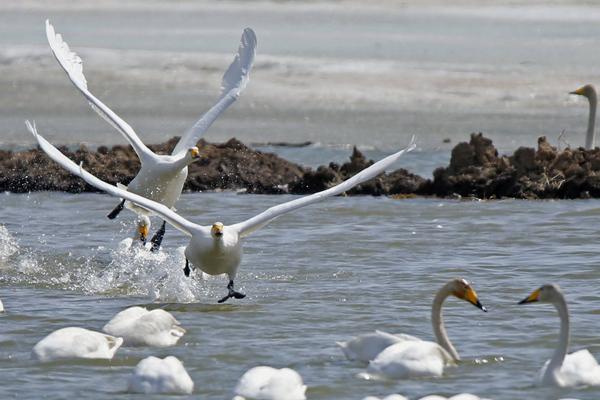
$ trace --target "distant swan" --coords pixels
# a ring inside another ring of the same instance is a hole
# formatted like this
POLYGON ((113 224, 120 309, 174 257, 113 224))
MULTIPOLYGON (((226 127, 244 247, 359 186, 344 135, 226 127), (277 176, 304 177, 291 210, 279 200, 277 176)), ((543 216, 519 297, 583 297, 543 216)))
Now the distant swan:
POLYGON ((194 387, 194 383, 182 364, 180 360, 173 356, 169 356, 162 359, 151 356, 140 361, 137 365, 133 373, 129 378, 128 387, 128 392, 150 394, 192 394, 194 387))
POLYGON ((175 345, 178 341, 184 335, 186 331, 181 327, 179 322, 167 311, 160 309, 149 311, 145 308, 136 306, 125 309, 114 316, 102 329, 106 333, 117 336, 122 337, 125 345, 132 346, 145 346, 165 347, 175 345))
POLYGON ((4 312, 5 310, 2 302, 0 299, 0 312, 4 312))
POLYGON ((567 355, 569 345, 570 327, 568 310, 565 298, 558 285, 551 284, 541 286, 518 304, 524 304, 534 302, 543 302, 553 304, 557 310, 561 321, 560 330, 559 342, 551 359, 547 361, 542 368, 538 377, 538 384, 545 385, 562 387, 585 386, 600 386, 600 366, 587 349, 580 350, 567 355))
POLYGON ((305 396, 306 388, 301 377, 295 370, 287 368, 277 369, 266 366, 258 366, 247 371, 240 379, 234 391, 236 395, 232 400, 306 400, 305 396))
POLYGON ((569 93, 572 94, 583 96, 587 98, 589 102, 589 115, 587 132, 585 148, 589 150, 595 148, 595 135, 594 130, 597 105, 597 93, 595 88, 592 84, 588 84, 572 92, 569 93))
POLYGON ((73 359, 77 358, 92 359, 112 359, 115 353, 123 342, 122 338, 116 337, 85 329, 76 327, 68 327, 57 330, 51 333, 35 345, 32 351, 32 357, 43 362, 47 362, 62 359, 73 359))
POLYGON ((386 348, 370 362, 367 370, 369 375, 394 379, 417 377, 441 376, 445 366, 453 364, 461 359, 447 336, 442 317, 441 308, 445 299, 451 295, 471 303, 483 311, 487 311, 480 302, 475 291, 465 279, 453 279, 447 283, 438 291, 433 302, 432 311, 432 323, 437 342, 425 341, 407 335, 401 341, 386 348))

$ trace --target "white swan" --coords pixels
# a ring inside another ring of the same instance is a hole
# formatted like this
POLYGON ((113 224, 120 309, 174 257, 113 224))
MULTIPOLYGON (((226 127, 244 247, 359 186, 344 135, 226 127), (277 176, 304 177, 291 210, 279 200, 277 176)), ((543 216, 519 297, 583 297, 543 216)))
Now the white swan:
POLYGON ((519 304, 523 304, 535 302, 543 302, 553 304, 557 310, 561 321, 560 328, 559 342, 551 359, 547 361, 541 370, 538 379, 538 384, 562 387, 585 386, 600 386, 600 366, 587 349, 580 350, 571 354, 567 354, 570 337, 570 327, 568 310, 565 298, 558 286, 553 284, 549 284, 541 287, 533 292, 526 298, 522 300, 519 304))
POLYGON ((303 382, 302 378, 295 370, 287 368, 277 369, 266 366, 258 366, 249 370, 241 377, 233 392, 237 395, 232 399, 237 400, 305 400, 306 387, 303 382))
POLYGON ((185 250, 186 264, 184 271, 188 277, 190 273, 189 262, 209 275, 227 274, 229 278, 227 295, 218 301, 223 302, 230 298, 242 298, 246 296, 234 290, 234 281, 242 256, 242 239, 282 215, 300 208, 323 200, 328 197, 338 195, 365 181, 372 179, 383 172, 401 157, 404 153, 414 149, 414 138, 408 147, 377 162, 345 181, 329 189, 275 206, 243 222, 226 226, 220 222, 216 222, 210 226, 204 226, 196 224, 184 218, 166 206, 111 185, 97 178, 89 173, 65 156, 36 132, 35 128, 29 124, 30 129, 36 138, 41 148, 55 161, 72 173, 82 178, 91 185, 112 195, 126 199, 154 212, 166 221, 190 237, 190 241, 185 250))
POLYGON ((5 310, 2 302, 0 299, 0 312, 4 312, 5 310))
POLYGON ((589 102, 589 114, 585 148, 589 150, 595 148, 595 135, 594 130, 597 105, 597 93, 595 88, 592 84, 588 84, 570 93, 571 94, 583 96, 587 98, 589 102))
POLYGON ((128 391, 133 393, 156 394, 192 394, 194 387, 194 383, 181 362, 175 357, 169 356, 162 359, 151 356, 140 361, 137 365, 128 382, 128 391))
POLYGON ((149 311, 146 308, 135 306, 126 309, 118 313, 101 329, 111 335, 122 337, 126 346, 145 346, 166 347, 175 345, 185 333, 185 329, 181 327, 179 322, 167 311, 160 309, 149 311))
POLYGON ((386 398, 381 398, 373 396, 368 396, 362 399, 363 400, 408 400, 408 398, 398 394, 392 394, 385 397, 386 398))
POLYGON ((335 342, 342 350, 347 358, 351 360, 356 360, 364 362, 368 362, 372 360, 386 348, 396 343, 408 340, 421 340, 413 336, 404 334, 392 334, 377 330, 371 333, 360 335, 346 342, 335 342))
MULTIPOLYGON (((141 167, 138 173, 125 189, 129 191, 158 202, 170 208, 174 206, 180 195, 187 176, 189 164, 200 157, 199 151, 196 145, 201 135, 208 129, 221 113, 227 109, 239 96, 247 84, 255 56, 256 36, 250 28, 244 30, 237 54, 223 77, 221 88, 221 95, 216 104, 198 120, 190 130, 180 139, 171 155, 158 155, 151 151, 141 140, 130 125, 123 120, 89 91, 83 71, 81 58, 71 50, 60 34, 56 34, 52 25, 46 19, 46 33, 48 41, 57 61, 65 71, 72 82, 88 101, 92 108, 103 118, 124 135, 140 159, 141 167)), ((125 206, 138 213, 149 214, 147 210, 122 201, 107 217, 114 219, 125 206)), ((154 248, 158 248, 164 234, 165 225, 163 224, 153 239, 154 248)))
POLYGON ((77 358, 92 359, 112 359, 115 353, 123 343, 123 339, 105 334, 77 327, 68 327, 57 330, 51 333, 35 345, 32 351, 32 357, 42 362, 47 362, 62 359, 73 359, 77 358))
POLYGON ((395 379, 414 377, 437 377, 442 375, 445 366, 454 364, 460 357, 447 336, 443 321, 441 309, 445 299, 451 295, 468 302, 485 311, 486 310, 479 301, 476 293, 469 283, 463 279, 453 279, 447 283, 438 291, 433 302, 432 311, 432 323, 437 342, 423 341, 416 338, 403 340, 386 348, 370 362, 367 370, 369 375, 379 377, 395 379))

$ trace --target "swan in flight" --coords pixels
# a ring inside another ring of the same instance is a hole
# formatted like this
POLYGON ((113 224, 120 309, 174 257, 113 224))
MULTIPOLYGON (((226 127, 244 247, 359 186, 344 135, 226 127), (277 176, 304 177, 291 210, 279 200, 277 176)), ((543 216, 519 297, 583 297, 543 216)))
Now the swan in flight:
MULTIPOLYGON (((56 34, 53 25, 46 19, 46 33, 48 42, 57 61, 67 74, 70 80, 88 101, 93 110, 124 135, 140 159, 141 167, 138 173, 125 189, 131 192, 163 204, 169 208, 173 208, 180 195, 188 173, 188 165, 199 158, 200 154, 196 145, 201 136, 212 124, 239 96, 247 84, 254 60, 257 41, 254 31, 249 28, 244 30, 236 56, 223 76, 221 87, 221 94, 215 105, 207 112, 183 135, 170 155, 157 155, 144 144, 130 125, 122 119, 89 91, 83 69, 81 58, 71 50, 60 34, 56 34)), ((125 206, 138 213, 150 215, 149 211, 122 200, 113 211, 108 214, 108 218, 115 219, 125 206)), ((165 221, 152 239, 153 249, 157 251, 164 235, 165 221)))
POLYGON ((535 302, 552 303, 557 310, 561 321, 560 327, 559 342, 551 359, 547 361, 542 368, 538 377, 538 384, 545 385, 563 387, 586 386, 600 386, 600 367, 594 357, 586 348, 567 355, 570 337, 570 328, 568 308, 563 294, 558 285, 547 284, 534 291, 526 298, 518 303, 525 304, 535 302))
POLYGON ((157 309, 149 311, 145 308, 136 306, 128 308, 118 313, 102 328, 103 331, 114 336, 122 337, 126 346, 145 346, 166 347, 175 345, 186 331, 174 317, 171 313, 161 309, 157 309))
POLYGON ((173 356, 168 356, 162 359, 153 356, 149 356, 138 363, 128 382, 128 392, 134 393, 153 394, 192 394, 194 387, 194 383, 180 360, 173 356))
POLYGON ((123 339, 105 334, 77 327, 68 327, 57 330, 51 333, 35 345, 32 351, 32 357, 42 362, 48 362, 60 359, 73 359, 77 358, 92 359, 112 359, 115 353, 123 343, 123 339))
POLYGON ((189 263, 210 275, 228 274, 228 294, 219 300, 220 304, 230 298, 244 299, 245 295, 234 290, 234 281, 242 256, 242 239, 282 215, 308 205, 321 201, 326 198, 344 193, 357 185, 381 174, 404 154, 415 148, 414 137, 408 147, 377 162, 343 182, 329 189, 275 206, 245 221, 230 225, 225 225, 221 222, 216 222, 209 226, 196 224, 186 219, 164 205, 109 184, 97 178, 76 164, 38 134, 35 127, 27 124, 40 146, 47 155, 71 173, 82 178, 91 185, 114 196, 123 198, 155 213, 179 230, 191 238, 185 249, 186 264, 184 270, 186 276, 190 275, 189 263))
POLYGON ((403 340, 386 348, 370 362, 367 371, 369 376, 397 379, 416 377, 438 377, 442 375, 445 366, 454 364, 461 359, 447 336, 442 316, 442 305, 447 296, 453 296, 466 301, 474 305, 485 312, 486 308, 481 304, 475 291, 465 279, 453 279, 447 283, 439 290, 434 299, 432 309, 432 323, 437 342, 425 341, 409 336, 403 340))
POLYGON ((287 368, 278 369, 266 366, 258 366, 247 371, 239 380, 234 390, 235 396, 232 400, 305 400, 306 385, 304 385, 302 378, 295 370, 287 368))
POLYGON ((597 104, 597 93, 595 88, 592 84, 588 84, 570 93, 571 94, 583 96, 587 98, 589 102, 589 115, 587 132, 585 148, 589 150, 595 148, 595 136, 594 131, 596 114, 597 104))

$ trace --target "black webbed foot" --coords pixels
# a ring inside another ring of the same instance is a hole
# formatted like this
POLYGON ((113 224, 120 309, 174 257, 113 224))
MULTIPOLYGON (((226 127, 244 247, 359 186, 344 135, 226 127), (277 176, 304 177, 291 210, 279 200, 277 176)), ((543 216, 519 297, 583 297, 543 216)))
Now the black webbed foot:
POLYGON ((125 202, 125 200, 122 200, 107 216, 107 218, 111 219, 111 220, 116 218, 124 208, 125 202))
POLYGON ((186 257, 186 264, 183 271, 185 276, 188 277, 190 276, 191 270, 189 266, 189 262, 186 257))
POLYGON ((151 241, 152 246, 150 250, 151 252, 155 252, 159 250, 160 247, 165 233, 166 227, 166 223, 164 220, 160 228, 155 234, 152 238, 151 241))
POLYGON ((228 295, 227 295, 219 300, 218 299, 218 303, 222 303, 226 301, 230 298, 242 299, 246 297, 246 295, 242 293, 238 292, 234 290, 234 284, 233 280, 230 280, 228 285, 227 287, 228 291, 228 295))

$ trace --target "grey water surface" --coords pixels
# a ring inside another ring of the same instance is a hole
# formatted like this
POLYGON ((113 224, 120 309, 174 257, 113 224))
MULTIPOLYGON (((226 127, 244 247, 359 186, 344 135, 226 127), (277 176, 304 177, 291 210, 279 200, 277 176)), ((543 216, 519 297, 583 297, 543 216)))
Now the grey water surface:
MULTIPOLYGON (((119 242, 130 234, 131 215, 123 213, 117 223, 103 217, 116 201, 102 194, 33 193, 29 195, 3 194, 0 200, 3 226, 0 237, 0 295, 8 312, 0 315, 0 390, 3 398, 138 398, 125 393, 127 377, 140 359, 150 355, 175 355, 183 361, 196 385, 193 398, 228 399, 238 378, 250 367, 263 364, 298 369, 308 387, 308 399, 362 399, 365 395, 403 394, 412 399, 434 393, 449 395, 466 391, 499 400, 530 397, 552 399, 568 396, 583 399, 598 399, 599 389, 553 390, 532 385, 539 369, 551 355, 558 336, 558 316, 550 305, 520 305, 515 304, 544 282, 560 283, 566 294, 572 320, 572 349, 588 348, 592 353, 599 354, 600 295, 597 282, 600 258, 595 239, 598 234, 599 201, 470 201, 360 197, 338 197, 282 217, 248 238, 237 284, 249 297, 219 305, 215 302, 225 291, 225 277, 191 280, 184 277, 181 250, 186 238, 169 228, 161 254, 123 249, 119 242), (377 329, 433 339, 430 323, 430 306, 436 290, 453 276, 470 279, 489 312, 485 313, 465 302, 450 297, 444 308, 448 332, 464 359, 456 368, 448 368, 443 377, 384 382, 363 380, 357 376, 366 366, 346 360, 334 342, 377 329), (133 304, 170 310, 188 331, 176 347, 163 349, 123 347, 112 361, 57 362, 42 366, 29 358, 32 346, 49 332, 69 325, 99 330, 117 312, 133 304)), ((200 223, 239 221, 294 196, 267 196, 226 193, 183 194, 178 207, 182 214, 200 223)))

